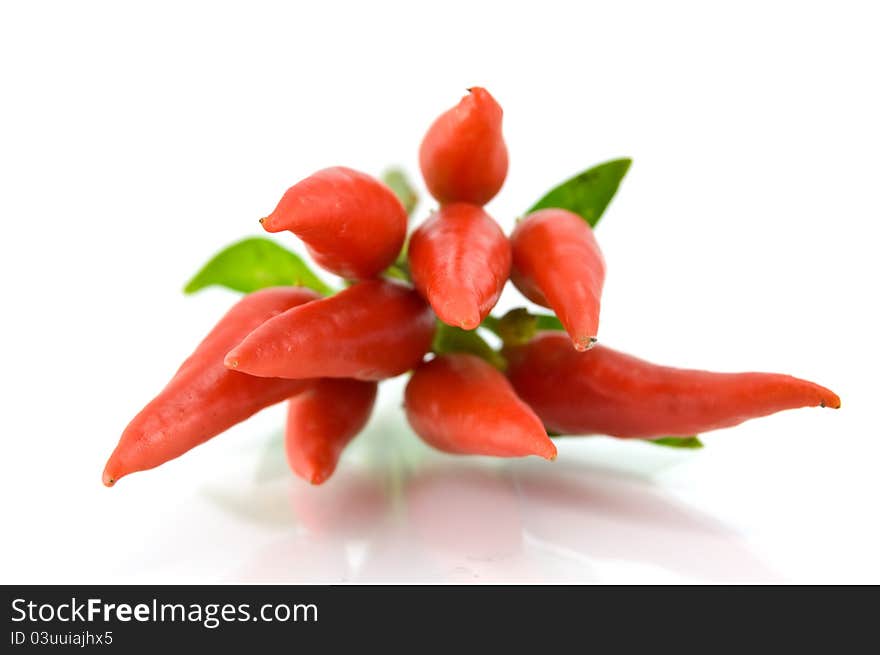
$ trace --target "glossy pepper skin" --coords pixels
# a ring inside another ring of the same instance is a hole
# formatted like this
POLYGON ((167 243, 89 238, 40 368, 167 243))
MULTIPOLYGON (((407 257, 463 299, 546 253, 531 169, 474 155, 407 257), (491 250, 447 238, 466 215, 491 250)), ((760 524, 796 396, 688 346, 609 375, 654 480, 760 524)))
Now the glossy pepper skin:
POLYGON ((227 351, 263 322, 291 308, 314 300, 319 296, 308 289, 292 287, 277 287, 264 289, 245 296, 223 317, 182 365, 168 384, 127 426, 106 465, 103 475, 104 485, 111 486, 126 474, 155 467, 182 454, 244 420, 261 409, 279 402, 301 391, 309 382, 298 380, 263 379, 228 370, 222 362, 227 351))
POLYGON ((408 251, 409 268, 415 287, 428 300, 438 317, 447 324, 470 330, 476 328, 489 313, 496 303, 510 274, 511 252, 509 241, 495 221, 478 206, 462 203, 444 206, 420 226, 411 236, 408 251))
POLYGON ((654 438, 692 435, 737 425, 749 419, 769 415, 782 410, 811 406, 840 407, 840 399, 831 391, 813 383, 785 375, 766 373, 716 373, 659 366, 602 346, 581 353, 572 350, 565 335, 558 332, 541 333, 525 346, 508 349, 506 353, 509 364, 508 375, 519 396, 532 407, 549 431, 561 434, 601 434, 624 438, 654 438))
POLYGON ((511 237, 513 261, 511 279, 517 288, 531 301, 554 310, 568 333, 575 348, 580 351, 590 348, 596 341, 599 323, 601 295, 605 277, 605 262, 591 228, 582 218, 571 212, 560 209, 544 209, 531 214, 518 223, 511 237))
POLYGON ((350 379, 322 378, 313 382, 303 391, 289 400, 285 437, 286 456, 291 470, 300 477, 315 485, 321 484, 333 474, 343 449, 363 428, 371 414, 377 394, 377 383, 350 379))
POLYGON ((438 117, 429 129, 420 146, 419 158, 421 170, 429 191, 442 204, 461 202, 483 205, 493 198, 503 185, 508 169, 508 153, 502 134, 502 109, 485 88, 473 87, 458 104, 438 117))
POLYGON ((473 355, 457 353, 441 355, 417 368, 405 389, 405 409, 410 425, 423 440, 437 449, 450 453, 516 457, 536 455, 549 459, 556 458, 556 447, 547 435, 539 418, 516 394, 504 375, 485 361, 473 355))
POLYGON ((400 201, 386 185, 366 174, 343 166, 324 169, 297 183, 286 192, 272 213, 260 221, 266 231, 273 233, 289 230, 302 239, 315 261, 325 269, 348 279, 365 279, 375 277, 394 262, 403 245, 407 227, 407 213, 400 201))
POLYGON ((265 322, 229 351, 225 359, 226 367, 256 376, 298 379, 318 377, 351 378, 366 380, 380 380, 398 375, 417 366, 430 348, 435 328, 435 318, 430 308, 412 287, 388 281, 369 280, 357 283, 334 295, 290 310, 265 322))

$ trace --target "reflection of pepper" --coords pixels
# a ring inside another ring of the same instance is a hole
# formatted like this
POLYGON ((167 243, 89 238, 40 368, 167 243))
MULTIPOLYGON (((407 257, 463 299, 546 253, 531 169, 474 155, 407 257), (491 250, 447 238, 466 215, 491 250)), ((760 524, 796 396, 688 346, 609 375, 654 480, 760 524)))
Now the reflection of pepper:
POLYGON ((477 327, 495 305, 509 276, 511 261, 509 241, 495 221, 478 206, 462 203, 444 206, 419 227, 411 236, 408 252, 409 265, 414 285, 430 303, 438 317, 446 323, 469 330, 477 327))
POLYGON ((294 309, 307 311, 288 311, 264 323, 230 350, 225 360, 227 367, 256 376, 291 378, 337 377, 367 380, 378 380, 399 375, 417 366, 430 347, 435 327, 434 313, 412 288, 395 282, 371 280, 358 283, 334 295, 294 309))
POLYGON ((428 443, 438 449, 449 453, 489 455, 503 457, 517 457, 535 454, 548 459, 556 458, 556 448, 543 429, 540 419, 516 395, 510 384, 498 370, 475 355, 457 353, 439 356, 418 368, 407 385, 405 393, 405 407, 408 419, 415 432, 428 443))
POLYGON ((289 401, 285 440, 287 459, 293 472, 313 484, 320 484, 332 475, 343 449, 361 430, 369 418, 377 393, 377 383, 348 379, 323 378, 315 381, 289 401))
POLYGON ((482 206, 497 194, 504 182, 508 167, 508 153, 502 134, 502 108, 484 88, 473 87, 459 103, 436 119, 427 132, 420 147, 419 157, 421 169, 429 191, 440 203, 466 202, 482 206))
POLYGON ((244 297, 224 316, 179 369, 166 387, 127 426, 108 462, 103 475, 104 484, 111 486, 122 476, 157 466, 180 455, 247 418, 259 410, 279 402, 303 389, 306 381, 257 378, 225 369, 223 359, 228 350, 264 321, 293 307, 313 300, 319 296, 310 290, 293 287, 278 287, 260 290, 244 297))
POLYGON ((350 279, 373 278, 394 262, 405 240, 407 217, 406 210, 391 190, 379 181, 363 173, 345 167, 334 167, 319 171, 290 188, 284 195, 274 211, 260 221, 268 232, 291 231, 303 240, 317 263, 329 271, 350 279))
POLYGON ((831 391, 813 383, 785 375, 765 373, 715 373, 658 366, 601 346, 582 353, 573 351, 567 338, 559 332, 544 332, 526 345, 507 349, 509 377, 518 394, 532 407, 550 431, 561 434, 603 434, 626 438, 654 438, 675 435, 690 435, 733 426, 747 420, 784 410, 808 406, 840 407, 840 399, 831 391))
POLYGON ((511 279, 519 290, 531 301, 553 309, 568 333, 576 349, 585 350, 595 343, 599 322, 600 301, 605 275, 605 263, 591 228, 581 217, 563 209, 544 209, 531 214, 518 224, 511 237, 513 260, 511 279))

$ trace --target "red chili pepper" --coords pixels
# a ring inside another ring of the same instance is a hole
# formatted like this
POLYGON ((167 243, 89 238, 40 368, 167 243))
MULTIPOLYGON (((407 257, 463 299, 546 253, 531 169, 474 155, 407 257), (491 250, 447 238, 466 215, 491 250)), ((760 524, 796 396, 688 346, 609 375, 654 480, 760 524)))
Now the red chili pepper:
POLYGON ((482 206, 497 194, 504 182, 508 167, 508 153, 502 134, 502 108, 485 89, 473 86, 459 104, 438 117, 429 129, 420 147, 420 166, 429 191, 441 203, 466 202, 482 206))
POLYGON ((517 288, 531 301, 554 310, 568 333, 576 349, 582 351, 591 347, 595 343, 599 324, 600 302, 605 275, 605 262, 590 226, 576 214, 563 209, 543 209, 530 215, 518 223, 511 237, 513 260, 511 278, 517 288))
POLYGON ((223 364, 223 359, 228 350, 263 322, 295 306, 313 301, 318 295, 307 289, 292 287, 278 287, 260 290, 244 297, 223 317, 178 370, 165 388, 127 426, 106 465, 103 475, 104 485, 111 486, 126 474, 155 467, 182 454, 244 420, 261 409, 279 402, 301 391, 308 381, 257 378, 228 370, 223 364))
POLYGON ((226 367, 256 376, 289 378, 342 377, 370 380, 378 380, 399 375, 417 366, 431 346, 435 325, 433 312, 413 288, 389 281, 370 280, 358 283, 334 295, 294 309, 265 322, 229 351, 225 359, 226 367))
POLYGON ((549 459, 556 458, 556 447, 547 435, 538 417, 516 394, 502 373, 480 358, 469 354, 456 353, 439 356, 416 369, 405 390, 405 409, 410 425, 423 440, 439 450, 451 453, 514 457, 536 455, 549 459))
POLYGON ((366 174, 344 167, 334 167, 319 171, 288 189, 272 213, 260 221, 266 231, 273 233, 288 230, 300 237, 317 263, 327 270, 348 279, 363 279, 375 277, 395 261, 405 240, 407 225, 407 212, 388 186, 366 174))
POLYGON ((562 434, 602 434, 625 438, 653 438, 691 435, 737 425, 749 419, 768 415, 783 410, 809 406, 840 408, 840 399, 830 390, 810 382, 785 375, 766 373, 717 373, 659 366, 599 345, 584 353, 574 352, 562 333, 544 332, 525 345, 507 350, 509 366, 508 375, 516 391, 535 411, 550 431, 562 434))
POLYGON ((321 484, 333 474, 343 449, 363 428, 370 416, 377 393, 377 383, 348 379, 336 379, 325 378, 313 381, 307 389, 292 398, 289 402, 285 439, 287 459, 292 471, 304 479, 315 485, 321 484))
POLYGON ((462 202, 445 206, 435 213, 412 234, 408 251, 409 266, 414 285, 429 302, 439 318, 448 324, 469 330, 477 327, 495 305, 509 276, 511 263, 511 251, 509 241, 495 221, 479 207, 462 202))

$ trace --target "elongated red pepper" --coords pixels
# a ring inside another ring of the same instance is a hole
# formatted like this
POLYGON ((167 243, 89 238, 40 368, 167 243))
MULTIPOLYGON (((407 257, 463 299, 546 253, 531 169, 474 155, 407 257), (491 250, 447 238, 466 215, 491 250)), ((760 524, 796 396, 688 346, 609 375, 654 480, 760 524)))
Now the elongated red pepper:
POLYGON ((410 425, 423 440, 437 449, 451 453, 515 457, 536 455, 549 459, 556 458, 556 447, 547 435, 538 417, 516 394, 504 375, 485 361, 474 355, 455 353, 439 356, 416 369, 405 390, 405 409, 410 425))
POLYGON ((485 89, 473 86, 459 104, 438 117, 428 130, 420 148, 420 166, 429 191, 441 203, 465 202, 480 205, 487 203, 500 189, 506 177, 508 166, 508 153, 502 134, 502 108, 485 89))
POLYGON ((106 465, 103 475, 104 485, 111 486, 126 474, 155 467, 182 454, 244 420, 261 409, 279 402, 301 391, 309 382, 297 380, 263 379, 228 370, 223 364, 223 358, 228 350, 263 322, 295 306, 313 301, 318 295, 307 289, 292 287, 279 287, 260 290, 244 297, 222 318, 179 369, 168 384, 127 426, 106 465))
POLYGON ((602 434, 625 438, 653 438, 691 435, 737 425, 749 419, 769 415, 783 410, 809 406, 840 408, 840 399, 830 390, 810 382, 785 375, 766 373, 717 373, 659 366, 602 346, 580 353, 572 350, 564 334, 544 331, 524 346, 510 349, 507 353, 509 365, 508 375, 517 392, 535 411, 550 431, 562 434, 602 434))
POLYGON ((288 378, 343 377, 367 380, 378 380, 398 375, 417 366, 430 347, 435 327, 435 318, 430 308, 413 288, 390 281, 369 280, 358 283, 332 296, 293 309, 265 322, 230 350, 225 359, 226 367, 256 376, 288 378))
POLYGON ((377 393, 377 383, 350 379, 338 379, 324 378, 315 381, 289 401, 285 438, 286 454, 291 470, 299 476, 313 484, 321 484, 333 474, 343 449, 363 428, 370 416, 377 393))
POLYGON ((366 174, 344 167, 334 167, 319 171, 288 189, 272 213, 260 221, 266 231, 273 233, 288 230, 300 237, 317 263, 327 270, 349 279, 363 279, 375 277, 394 262, 402 247, 406 235, 407 213, 400 201, 386 185, 366 174))
POLYGON ((600 303, 605 274, 605 262, 590 226, 576 214, 563 209, 544 209, 531 214, 518 224, 511 237, 513 259, 511 279, 519 290, 531 301, 554 310, 568 333, 576 349, 582 351, 591 347, 596 341, 599 323, 600 303))
POLYGON ((408 251, 409 266, 414 285, 429 302, 439 318, 448 324, 468 330, 476 328, 495 305, 509 276, 511 263, 511 251, 509 241, 495 221, 479 207, 462 202, 444 206, 420 226, 411 236, 408 251))

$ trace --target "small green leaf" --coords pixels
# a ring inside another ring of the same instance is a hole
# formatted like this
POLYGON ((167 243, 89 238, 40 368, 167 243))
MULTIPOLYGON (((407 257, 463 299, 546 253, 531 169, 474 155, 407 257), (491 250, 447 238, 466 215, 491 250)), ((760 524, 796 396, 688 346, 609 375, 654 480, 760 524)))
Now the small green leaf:
POLYGON ((594 228, 617 191, 621 181, 627 172, 632 162, 628 157, 600 164, 583 172, 564 182, 550 191, 529 209, 528 213, 547 208, 559 208, 569 210, 583 217, 594 228))
POLYGON ((437 327, 432 347, 433 352, 440 354, 462 352, 475 355, 487 361, 498 369, 502 370, 506 369, 506 360, 497 352, 474 330, 465 330, 437 321, 437 327))
POLYGON ((704 447, 704 445, 697 436, 682 437, 669 437, 657 439, 647 439, 646 441, 655 445, 667 447, 689 449, 699 449, 704 447))
POLYGON ((216 254, 185 286, 184 293, 191 294, 207 287, 215 285, 246 293, 267 287, 292 285, 308 287, 324 295, 332 294, 334 290, 317 277, 300 257, 268 239, 260 237, 251 237, 233 244, 216 254))
POLYGON ((418 196, 404 171, 398 168, 391 168, 382 173, 382 181, 394 192, 405 208, 408 215, 412 215, 418 203, 418 196))

